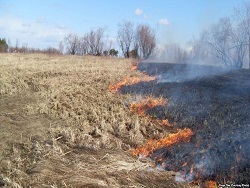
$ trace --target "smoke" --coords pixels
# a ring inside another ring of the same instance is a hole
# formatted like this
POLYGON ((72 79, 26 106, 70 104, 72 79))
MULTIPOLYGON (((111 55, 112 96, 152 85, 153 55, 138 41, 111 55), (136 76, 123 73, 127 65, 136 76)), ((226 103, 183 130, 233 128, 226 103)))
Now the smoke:
POLYGON ((211 156, 205 156, 198 160, 198 162, 194 164, 189 172, 185 172, 183 169, 177 172, 175 177, 175 181, 180 182, 191 182, 196 179, 198 179, 202 177, 209 177, 213 175, 214 175, 215 163, 211 158, 211 156))
POLYGON ((162 63, 164 62, 158 63, 150 63, 144 62, 146 63, 140 63, 138 67, 138 70, 146 72, 150 75, 154 75, 157 79, 158 83, 173 82, 184 82, 196 79, 199 80, 199 79, 212 77, 217 75, 221 75, 235 70, 234 68, 226 67, 211 66, 207 65, 189 64, 178 64, 162 63))

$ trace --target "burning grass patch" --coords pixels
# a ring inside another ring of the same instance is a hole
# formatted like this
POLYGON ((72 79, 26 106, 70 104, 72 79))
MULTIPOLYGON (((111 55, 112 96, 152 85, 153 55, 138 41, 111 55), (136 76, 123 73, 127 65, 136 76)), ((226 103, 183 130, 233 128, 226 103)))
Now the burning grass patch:
POLYGON ((158 98, 154 99, 150 97, 146 97, 146 98, 138 102, 131 102, 130 105, 130 112, 135 113, 136 113, 142 116, 143 115, 145 115, 146 111, 156 106, 163 106, 167 104, 167 101, 162 98, 158 98))
MULTIPOLYGON (((149 82, 155 80, 155 77, 151 77, 144 74, 139 74, 139 76, 133 76, 129 75, 124 78, 123 80, 118 83, 113 85, 112 83, 109 87, 109 89, 110 91, 115 92, 119 91, 122 87, 127 85, 131 85, 141 82, 149 82)), ((131 69, 134 70, 136 69, 131 69)))
POLYGON ((182 130, 178 129, 177 133, 173 133, 169 134, 166 138, 163 138, 155 140, 148 140, 144 146, 133 149, 132 150, 133 155, 138 156, 138 155, 142 155, 143 157, 147 157, 149 156, 156 150, 171 146, 172 145, 177 144, 180 142, 189 142, 191 137, 193 136, 193 132, 189 129, 186 128, 182 130))
POLYGON ((171 127, 175 125, 177 124, 175 123, 170 123, 168 119, 162 119, 154 118, 153 116, 147 115, 147 112, 155 107, 163 106, 167 105, 168 100, 161 98, 163 97, 156 98, 150 97, 152 96, 148 96, 142 99, 139 99, 135 101, 130 102, 130 112, 138 114, 139 116, 147 118, 148 120, 154 124, 157 124, 163 126, 171 127))

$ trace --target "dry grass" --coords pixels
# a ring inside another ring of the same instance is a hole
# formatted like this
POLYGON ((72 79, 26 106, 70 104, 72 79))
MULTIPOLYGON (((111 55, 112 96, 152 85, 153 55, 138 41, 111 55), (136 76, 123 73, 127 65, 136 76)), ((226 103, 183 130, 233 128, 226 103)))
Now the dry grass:
MULTIPOLYGON (((153 137, 160 132, 164 132, 162 128, 156 128, 147 120, 130 113, 124 102, 130 100, 130 95, 123 96, 109 91, 109 85, 119 82, 131 71, 131 64, 130 60, 111 58, 94 57, 58 56, 11 54, 0 54, 0 99, 1 107, 0 119, 3 123, 1 127, 0 142, 2 148, 0 160, 0 185, 12 187, 170 187, 183 187, 184 185, 173 182, 171 174, 150 169, 150 162, 138 160, 131 155, 131 147, 144 142, 147 137, 153 137)), ((137 72, 133 74, 141 74, 137 72)))

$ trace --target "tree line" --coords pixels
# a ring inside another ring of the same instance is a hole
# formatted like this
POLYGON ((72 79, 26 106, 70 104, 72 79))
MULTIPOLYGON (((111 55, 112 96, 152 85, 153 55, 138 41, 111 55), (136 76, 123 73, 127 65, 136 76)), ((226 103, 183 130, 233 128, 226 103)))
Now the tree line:
POLYGON ((61 54, 59 50, 53 47, 48 47, 45 49, 34 48, 30 48, 28 47, 28 43, 24 43, 21 45, 19 45, 19 40, 17 39, 15 44, 13 47, 10 40, 6 41, 6 39, 2 38, 0 38, 0 53, 8 53, 6 52, 13 53, 35 53, 52 54, 61 54))
MULTIPOLYGON (((156 46, 156 42, 155 31, 148 25, 144 24, 138 25, 136 28, 133 23, 129 21, 124 21, 118 25, 118 29, 117 40, 121 50, 125 58, 131 58, 129 57, 137 58, 141 58, 146 59, 153 53, 156 46)), ((63 51, 63 43, 66 48, 66 53, 73 55, 77 54, 78 55, 84 55, 86 54, 99 56, 102 55, 106 55, 117 56, 119 52, 112 47, 112 42, 107 39, 105 41, 105 28, 98 28, 87 33, 82 36, 75 34, 70 33, 65 37, 64 41, 59 44, 61 51, 63 51)))

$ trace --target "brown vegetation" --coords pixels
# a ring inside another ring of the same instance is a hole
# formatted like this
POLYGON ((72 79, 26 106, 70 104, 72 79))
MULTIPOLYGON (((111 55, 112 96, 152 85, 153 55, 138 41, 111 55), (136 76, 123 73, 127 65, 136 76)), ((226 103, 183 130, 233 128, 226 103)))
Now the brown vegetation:
MULTIPOLYGON (((117 83, 131 71, 131 64, 130 60, 119 59, 115 58, 67 56, 56 56, 20 54, 0 54, 0 99, 1 107, 0 118, 1 122, 0 143, 2 149, 0 155, 0 186, 17 187, 183 187, 185 184, 178 184, 173 181, 173 173, 155 170, 150 167, 150 162, 132 157, 131 147, 144 143, 146 139, 160 133, 167 135, 163 127, 154 125, 147 119, 130 113, 125 102, 131 100, 131 96, 109 92, 109 85, 117 83)), ((140 74, 134 71, 135 76, 140 74)))

